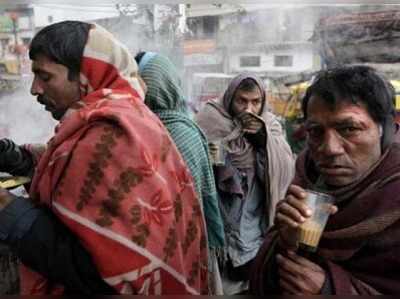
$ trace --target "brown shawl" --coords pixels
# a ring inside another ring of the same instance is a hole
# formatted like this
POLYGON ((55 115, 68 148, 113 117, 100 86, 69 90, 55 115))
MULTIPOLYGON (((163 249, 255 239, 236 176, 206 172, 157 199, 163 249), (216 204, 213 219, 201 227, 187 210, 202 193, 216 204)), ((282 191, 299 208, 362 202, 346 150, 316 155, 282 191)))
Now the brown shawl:
MULTIPOLYGON (((229 112, 234 95, 238 87, 243 80, 247 78, 253 79, 259 87, 263 98, 265 98, 265 90, 261 81, 255 76, 245 73, 234 78, 230 84, 222 99, 215 101, 211 101, 206 104, 203 110, 196 115, 196 121, 207 137, 210 142, 221 139, 225 147, 230 155, 233 166, 241 168, 253 168, 256 160, 255 151, 252 145, 244 136, 240 122, 231 116, 229 112)), ((266 193, 267 207, 271 226, 275 210, 276 203, 284 197, 286 190, 294 175, 294 158, 290 148, 287 142, 282 128, 275 115, 269 112, 267 108, 267 103, 265 103, 260 116, 264 121, 267 138, 266 146, 265 181, 268 189, 266 193)))
MULTIPOLYGON (((334 293, 342 295, 347 294, 395 294, 400 293, 400 257, 398 253, 400 246, 400 199, 398 195, 400 191, 400 143, 393 143, 384 154, 379 162, 360 180, 350 186, 347 186, 332 193, 336 197, 339 212, 330 218, 321 240, 317 255, 323 259, 324 267, 331 279, 334 293)), ((271 231, 258 255, 251 284, 253 292, 259 294, 268 294, 269 290, 264 286, 268 274, 263 270, 269 258, 274 256, 272 243, 276 237, 276 231, 271 231)), ((313 188, 314 184, 310 177, 313 167, 306 151, 299 158, 296 164, 296 176, 294 183, 305 188, 313 188)))

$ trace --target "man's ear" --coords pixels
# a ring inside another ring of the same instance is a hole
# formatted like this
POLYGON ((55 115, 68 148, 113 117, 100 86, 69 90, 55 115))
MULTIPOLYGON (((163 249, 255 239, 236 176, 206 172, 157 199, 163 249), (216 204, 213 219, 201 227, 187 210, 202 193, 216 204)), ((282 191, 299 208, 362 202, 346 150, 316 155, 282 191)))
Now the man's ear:
POLYGON ((392 144, 395 138, 396 129, 396 125, 393 117, 391 116, 387 116, 383 124, 382 123, 382 127, 381 146, 381 151, 384 152, 389 145, 392 144))
POLYGON ((379 131, 379 137, 382 137, 383 135, 383 129, 381 124, 380 123, 378 127, 379 131))

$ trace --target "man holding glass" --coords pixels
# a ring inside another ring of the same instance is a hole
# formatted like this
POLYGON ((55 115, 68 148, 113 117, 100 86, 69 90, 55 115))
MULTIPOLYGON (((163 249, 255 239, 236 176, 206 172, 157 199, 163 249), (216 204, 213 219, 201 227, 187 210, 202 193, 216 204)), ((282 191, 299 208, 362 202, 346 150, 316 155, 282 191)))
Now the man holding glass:
POLYGON ((394 90, 388 81, 376 73, 374 69, 364 66, 351 66, 338 68, 321 72, 309 87, 303 100, 303 110, 308 137, 307 142, 308 147, 299 157, 296 163, 296 175, 293 183, 289 188, 285 199, 278 204, 275 220, 275 228, 270 231, 257 257, 251 282, 252 292, 260 295, 271 294, 394 294, 400 292, 400 259, 397 251, 400 245, 400 203, 398 195, 400 188, 400 145, 398 141, 398 129, 394 122, 394 90), (299 248, 300 227, 311 218, 312 212, 305 202, 307 195, 306 189, 316 190, 335 197, 335 205, 331 205, 329 211, 331 215, 315 252, 310 253, 299 248))
POLYGON ((225 248, 220 260, 222 281, 225 295, 229 295, 246 293, 248 289, 248 280, 252 263, 264 239, 266 232, 272 223, 276 204, 284 195, 293 177, 294 171, 294 162, 292 153, 284 135, 282 128, 275 115, 268 111, 268 105, 266 101, 264 84, 256 75, 244 73, 235 77, 230 83, 222 98, 218 100, 208 102, 203 109, 196 116, 197 122, 211 143, 209 152, 219 159, 214 159, 214 168, 217 188, 225 231, 225 248))

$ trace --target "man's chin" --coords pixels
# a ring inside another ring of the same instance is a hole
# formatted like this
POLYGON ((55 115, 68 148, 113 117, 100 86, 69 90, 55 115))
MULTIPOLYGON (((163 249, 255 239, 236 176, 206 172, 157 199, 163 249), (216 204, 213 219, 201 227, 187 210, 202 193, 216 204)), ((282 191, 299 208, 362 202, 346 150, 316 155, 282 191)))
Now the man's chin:
POLYGON ((66 112, 54 111, 50 111, 51 114, 54 119, 58 121, 61 120, 61 119, 65 113, 66 112))
POLYGON ((325 176, 327 177, 322 177, 323 180, 326 185, 335 188, 339 188, 344 187, 353 183, 356 179, 348 177, 338 176, 339 177, 329 176, 325 176))

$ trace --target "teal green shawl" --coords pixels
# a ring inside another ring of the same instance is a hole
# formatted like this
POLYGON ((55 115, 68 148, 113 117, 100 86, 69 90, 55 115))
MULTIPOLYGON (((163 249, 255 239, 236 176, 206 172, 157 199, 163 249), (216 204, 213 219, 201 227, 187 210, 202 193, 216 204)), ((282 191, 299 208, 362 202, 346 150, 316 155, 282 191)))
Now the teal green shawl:
POLYGON ((142 57, 146 62, 140 64, 140 74, 147 86, 147 90, 145 100, 146 105, 159 117, 169 132, 177 147, 190 170, 195 183, 196 190, 202 203, 207 227, 209 246, 210 248, 222 247, 224 243, 224 235, 223 224, 219 208, 217 195, 214 178, 211 165, 209 160, 207 140, 202 132, 199 128, 189 116, 181 88, 181 84, 177 70, 174 66, 167 58, 160 55, 152 53, 151 55, 142 57))

